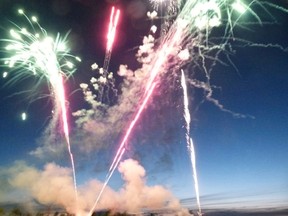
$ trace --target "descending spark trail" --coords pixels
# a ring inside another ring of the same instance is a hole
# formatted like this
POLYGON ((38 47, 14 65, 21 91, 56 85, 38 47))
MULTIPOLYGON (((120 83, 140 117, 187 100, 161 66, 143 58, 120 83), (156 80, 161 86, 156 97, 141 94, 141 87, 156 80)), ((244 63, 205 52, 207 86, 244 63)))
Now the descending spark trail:
MULTIPOLYGON (((73 73, 73 63, 64 59, 67 57, 73 57, 67 52, 69 51, 66 46, 66 38, 61 39, 58 34, 56 40, 54 40, 48 36, 46 30, 42 28, 38 22, 36 17, 32 16, 31 21, 21 8, 18 13, 24 16, 28 21, 33 29, 34 33, 29 32, 27 29, 16 26, 16 29, 9 30, 13 39, 2 39, 2 41, 10 43, 6 47, 6 52, 11 52, 12 56, 4 59, 6 64, 16 73, 18 72, 14 78, 16 81, 22 77, 29 75, 39 76, 41 80, 46 78, 51 86, 56 114, 61 113, 63 129, 70 157, 72 169, 76 202, 77 202, 77 186, 74 162, 69 139, 69 131, 67 115, 65 92, 64 88, 63 77, 73 73), (36 30, 40 30, 40 33, 37 33, 36 30), (60 64, 60 62, 64 62, 64 64, 60 64), (66 70, 66 73, 62 72, 66 70), (61 70, 65 68, 65 70, 61 70)), ((81 60, 77 57, 74 57, 79 61, 81 60)), ((59 116, 54 116, 54 118, 59 118, 59 116)))
POLYGON ((181 72, 181 83, 183 90, 183 96, 184 96, 183 100, 184 108, 184 116, 186 123, 186 136, 187 146, 188 150, 190 148, 189 143, 190 138, 189 133, 190 135, 190 129, 191 117, 189 111, 189 103, 188 98, 187 87, 185 77, 183 70, 181 72))
MULTIPOLYGON (((76 200, 76 205, 78 205, 78 197, 77 188, 76 175, 74 159, 73 155, 71 151, 71 148, 69 136, 69 129, 68 124, 67 113, 66 104, 65 106, 66 100, 64 86, 63 79, 61 75, 62 74, 58 74, 57 84, 54 86, 55 92, 58 96, 55 97, 60 99, 59 100, 62 114, 63 129, 65 136, 67 147, 70 158, 73 176, 74 183, 74 187, 76 200)), ((76 208, 78 211, 77 207, 76 208)))
MULTIPOLYGON (((113 80, 113 74, 108 72, 109 65, 111 57, 114 41, 115 41, 116 31, 120 15, 120 11, 118 8, 115 12, 115 7, 113 6, 111 10, 110 19, 108 27, 107 36, 107 40, 103 68, 99 69, 99 73, 100 77, 98 79, 94 79, 94 86, 97 85, 97 100, 102 103, 109 103, 109 91, 112 90, 113 92, 113 82, 110 81, 113 80)), ((98 69, 98 67, 97 63, 97 68, 95 68, 95 64, 91 66, 93 70, 98 69)))
POLYGON ((171 43, 164 44, 162 48, 159 52, 158 57, 155 62, 151 69, 151 72, 148 81, 146 85, 146 91, 145 93, 146 95, 135 117, 130 124, 130 125, 119 148, 109 169, 109 173, 116 168, 113 168, 118 165, 116 162, 125 143, 128 139, 136 123, 148 101, 152 94, 156 84, 155 85, 155 80, 158 74, 158 73, 162 71, 161 67, 164 67, 164 65, 168 59, 169 56, 174 50, 181 34, 181 28, 178 28, 173 38, 170 42, 171 43))
POLYGON ((201 210, 198 181, 196 165, 196 157, 193 141, 189 134, 190 134, 190 128, 191 118, 189 110, 189 103, 188 98, 187 87, 185 77, 183 70, 182 69, 181 76, 181 84, 183 89, 183 93, 184 99, 183 97, 184 111, 184 116, 186 123, 186 136, 187 148, 190 153, 190 157, 192 166, 194 183, 195 190, 197 203, 198 209, 198 215, 202 215, 201 210))
POLYGON ((181 34, 181 28, 178 28, 173 38, 170 42, 171 43, 164 44, 162 48, 159 52, 158 57, 155 62, 151 69, 151 72, 148 81, 146 85, 146 91, 145 93, 146 95, 135 117, 130 124, 126 133, 121 143, 119 148, 109 169, 109 173, 116 168, 118 164, 115 162, 119 160, 118 159, 122 149, 125 143, 128 139, 131 133, 143 110, 152 94, 156 84, 155 83, 155 79, 160 71, 161 71, 161 67, 163 67, 167 60, 169 56, 173 52, 176 45, 175 45, 180 38, 179 37, 181 34))
POLYGON ((103 70, 104 68, 104 73, 107 73, 108 71, 109 64, 111 56, 113 45, 115 39, 116 31, 119 19, 120 14, 120 10, 118 8, 115 15, 115 10, 114 5, 111 10, 110 20, 109 25, 107 36, 107 40, 106 51, 105 56, 103 70))
POLYGON ((190 155, 192 166, 193 172, 193 176, 195 188, 196 197, 197 199, 198 211, 198 215, 201 216, 202 216, 203 213, 202 212, 200 202, 199 188, 197 172, 196 165, 196 157, 193 141, 191 137, 189 143, 190 149, 190 155))
POLYGON ((148 101, 153 93, 154 89, 155 89, 156 83, 154 82, 151 86, 151 87, 147 93, 139 109, 134 118, 130 124, 122 141, 120 145, 112 163, 109 169, 109 173, 114 170, 115 170, 115 167, 117 167, 119 163, 119 157, 121 160, 121 155, 122 150, 130 135, 134 127, 142 113, 148 101))

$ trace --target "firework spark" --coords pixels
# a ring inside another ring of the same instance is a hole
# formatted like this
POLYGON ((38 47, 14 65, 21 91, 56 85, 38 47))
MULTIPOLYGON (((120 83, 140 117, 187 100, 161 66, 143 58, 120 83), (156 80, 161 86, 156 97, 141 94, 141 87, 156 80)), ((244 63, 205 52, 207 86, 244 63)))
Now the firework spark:
POLYGON ((8 76, 8 72, 3 72, 2 77, 5 78, 8 76))
POLYGON ((22 121, 28 120, 27 119, 27 115, 24 111, 21 115, 21 117, 22 121))

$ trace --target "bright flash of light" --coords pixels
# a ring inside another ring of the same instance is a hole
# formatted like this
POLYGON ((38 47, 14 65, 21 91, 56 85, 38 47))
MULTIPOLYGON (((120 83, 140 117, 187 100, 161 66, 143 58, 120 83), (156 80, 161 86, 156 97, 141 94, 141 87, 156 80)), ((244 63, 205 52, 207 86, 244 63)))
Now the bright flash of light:
MULTIPOLYGON (((66 44, 66 37, 62 38, 58 34, 55 40, 51 37, 48 36, 45 30, 41 28, 42 32, 42 35, 38 37, 37 35, 29 32, 25 29, 25 30, 19 28, 17 29, 11 29, 10 31, 11 39, 1 39, 9 44, 5 47, 5 52, 9 53, 12 57, 4 58, 4 63, 14 70, 15 73, 18 73, 15 79, 20 79, 20 77, 26 76, 32 72, 32 74, 38 74, 40 79, 47 79, 49 82, 54 79, 55 75, 59 73, 66 77, 71 75, 75 70, 73 66, 73 63, 69 61, 64 61, 68 57, 72 57, 69 53, 69 49, 65 48, 62 44, 66 44), (67 62, 62 64, 61 62, 67 62)), ((80 57, 74 58, 78 61, 80 61, 80 57)))
MULTIPOLYGON (((73 63, 67 60, 67 58, 73 58, 79 61, 80 59, 69 54, 69 50, 67 47, 67 35, 63 38, 61 38, 59 33, 55 39, 48 35, 45 29, 38 23, 38 20, 34 15, 30 20, 21 8, 18 13, 24 16, 30 24, 33 31, 29 32, 27 28, 21 28, 15 24, 15 29, 10 30, 11 39, 0 39, 8 44, 4 50, 11 56, 4 59, 5 64, 9 66, 16 74, 14 81, 28 75, 33 75, 39 77, 39 79, 46 79, 51 87, 51 95, 53 95, 55 109, 60 111, 55 113, 61 113, 62 119, 63 130, 70 155, 73 172, 75 190, 76 200, 77 202, 77 194, 76 181, 73 157, 70 148, 69 131, 66 107, 66 101, 64 88, 63 77, 69 77, 75 71, 73 63), (36 30, 40 31, 37 34, 36 30)), ((59 118, 59 115, 54 118, 59 118)))
POLYGON ((24 14, 24 10, 22 9, 18 9, 18 13, 20 14, 24 14))
POLYGON ((196 155, 192 138, 190 138, 190 130, 191 118, 189 110, 189 105, 188 94, 185 76, 183 71, 182 69, 181 76, 181 85, 183 89, 183 93, 184 117, 186 124, 186 138, 187 148, 190 154, 191 163, 192 167, 193 174, 194 184, 198 209, 198 215, 202 215, 201 210, 200 198, 199 191, 198 179, 197 175, 196 162, 196 155))
POLYGON ((21 118, 24 122, 27 118, 27 115, 24 111, 21 115, 21 118))
POLYGON ((245 5, 240 1, 238 0, 236 1, 232 4, 232 8, 236 10, 237 11, 242 14, 243 13, 245 13, 246 9, 245 5))
POLYGON ((8 76, 8 72, 3 72, 2 77, 5 78, 8 76))

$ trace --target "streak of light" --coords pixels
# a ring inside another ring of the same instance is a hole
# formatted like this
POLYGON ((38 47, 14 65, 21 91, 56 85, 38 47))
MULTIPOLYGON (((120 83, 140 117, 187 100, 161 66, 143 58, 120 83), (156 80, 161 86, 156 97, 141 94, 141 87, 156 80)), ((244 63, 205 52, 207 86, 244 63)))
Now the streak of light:
POLYGON ((199 187, 197 174, 196 161, 196 155, 192 138, 190 138, 190 130, 191 118, 189 110, 189 104, 187 88, 185 76, 183 71, 182 69, 181 76, 181 83, 183 90, 184 102, 183 100, 184 108, 184 116, 186 123, 186 136, 187 148, 190 153, 190 157, 192 168, 193 173, 194 185, 196 196, 197 203, 198 209, 198 215, 202 215, 201 210, 200 198, 199 191, 199 187))

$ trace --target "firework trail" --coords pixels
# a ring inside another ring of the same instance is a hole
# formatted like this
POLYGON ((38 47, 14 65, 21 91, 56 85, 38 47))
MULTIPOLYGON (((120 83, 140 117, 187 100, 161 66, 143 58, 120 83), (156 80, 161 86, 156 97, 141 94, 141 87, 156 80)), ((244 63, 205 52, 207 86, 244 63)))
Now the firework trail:
POLYGON ((192 138, 190 138, 190 130, 191 118, 189 110, 189 105, 187 88, 185 76, 183 70, 181 72, 181 84, 183 89, 183 93, 184 99, 183 97, 184 111, 184 118, 186 122, 186 138, 187 148, 190 153, 190 156, 193 173, 194 184, 196 196, 197 203, 198 209, 198 215, 202 215, 201 210, 198 181, 196 165, 196 159, 194 145, 192 138))
POLYGON ((111 170, 114 170, 114 167, 118 165, 116 162, 121 152, 121 150, 124 146, 130 135, 133 129, 148 101, 153 93, 156 84, 155 80, 157 75, 161 69, 161 68, 167 60, 168 56, 173 50, 173 48, 179 39, 181 29, 179 28, 176 32, 174 36, 173 40, 171 40, 169 44, 165 44, 159 52, 158 57, 151 69, 151 73, 146 85, 145 90, 146 88, 145 95, 145 96, 142 103, 139 108, 139 109, 134 118, 130 124, 127 130, 114 159, 109 169, 109 174, 111 170))
POLYGON ((107 36, 107 42, 105 55, 104 64, 103 68, 105 73, 109 72, 108 71, 109 64, 111 56, 113 45, 115 39, 116 31, 119 19, 120 14, 120 10, 118 8, 115 15, 115 10, 114 5, 111 10, 110 20, 109 25, 107 36))
POLYGON ((142 113, 142 112, 151 96, 153 93, 156 83, 155 79, 159 72, 163 70, 164 69, 160 67, 163 67, 167 60, 169 56, 173 51, 175 46, 177 46, 177 41, 180 40, 181 30, 181 28, 178 28, 174 35, 173 39, 168 43, 163 45, 162 49, 158 52, 158 57, 152 67, 150 76, 148 79, 145 89, 146 89, 145 94, 143 101, 140 106, 139 109, 134 118, 130 124, 121 143, 119 148, 109 169, 109 174, 111 170, 114 170, 114 167, 118 165, 116 162, 121 152, 121 150, 124 146, 130 135, 135 125, 142 113))
POLYGON ((191 137, 189 142, 190 150, 190 155, 193 172, 193 175, 195 190, 197 202, 198 210, 198 214, 199 216, 203 215, 201 208, 200 199, 199 188, 197 172, 196 165, 196 155, 194 147, 194 144, 192 139, 191 137))
MULTIPOLYGON (((6 52, 10 52, 12 56, 4 59, 6 65, 18 74, 14 77, 15 81, 31 74, 38 77, 41 79, 47 79, 51 88, 51 95, 53 95, 56 114, 61 113, 63 130, 68 150, 70 157, 73 174, 74 185, 76 200, 77 202, 77 188, 75 170, 74 162, 69 139, 69 131, 66 106, 65 90, 63 81, 63 77, 66 77, 70 75, 74 72, 72 62, 66 60, 67 57, 73 57, 68 53, 69 51, 66 46, 66 37, 62 39, 58 34, 55 40, 51 37, 48 36, 46 30, 42 28, 38 22, 36 17, 28 18, 24 11, 20 9, 18 13, 24 16, 30 24, 33 30, 33 33, 29 32, 26 28, 21 28, 15 25, 17 29, 11 29, 10 32, 12 39, 2 39, 2 41, 7 42, 6 52), (35 32, 40 29, 39 33, 35 32)), ((81 60, 77 57, 74 57, 79 61, 81 60)), ((58 116, 53 116, 58 119, 58 116)))
POLYGON ((60 104, 62 115, 62 117, 63 129, 69 154, 71 163, 72 170, 74 183, 74 187, 76 200, 76 206, 78 202, 77 184, 76 179, 76 175, 74 159, 71 149, 70 141, 69 136, 69 131, 67 115, 66 102, 65 91, 64 86, 63 79, 61 74, 58 74, 58 79, 57 79, 59 83, 58 83, 53 87, 57 90, 54 91, 59 95, 55 97, 59 99, 58 100, 60 104))
POLYGON ((105 102, 109 104, 109 93, 108 93, 112 86, 112 90, 113 92, 114 83, 110 81, 113 80, 113 74, 108 72, 109 65, 111 57, 113 46, 115 40, 116 32, 117 27, 120 15, 120 10, 118 9, 116 10, 114 6, 113 6, 111 10, 110 19, 108 27, 107 37, 107 41, 104 61, 103 68, 98 68, 98 66, 96 63, 91 66, 92 70, 99 70, 99 79, 93 79, 93 85, 96 86, 97 94, 97 100, 101 103, 105 102), (105 98, 108 101, 104 101, 105 98))

